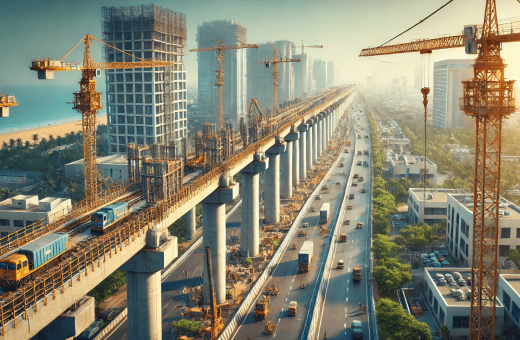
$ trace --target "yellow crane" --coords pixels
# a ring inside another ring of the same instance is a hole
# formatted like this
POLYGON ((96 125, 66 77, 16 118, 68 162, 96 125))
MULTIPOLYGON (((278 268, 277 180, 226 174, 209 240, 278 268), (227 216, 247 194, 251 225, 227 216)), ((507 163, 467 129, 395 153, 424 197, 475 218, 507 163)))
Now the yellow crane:
POLYGON ((210 340, 216 340, 223 327, 223 323, 222 319, 220 315, 220 309, 217 305, 216 298, 216 294, 215 290, 213 273, 212 269, 211 252, 209 247, 205 247, 205 257, 206 267, 209 274, 208 276, 209 292, 209 305, 210 309, 211 321, 210 326, 203 328, 203 331, 209 334, 210 340))
MULTIPOLYGON (((303 39, 302 41, 302 45, 300 46, 296 46, 294 45, 291 47, 296 48, 301 48, 302 50, 301 57, 302 55, 301 72, 301 96, 302 100, 305 99, 304 90, 304 83, 305 85, 304 77, 304 73, 305 63, 303 62, 304 54, 304 48, 323 48, 323 45, 305 45, 303 39)), ((308 58, 307 61, 309 60, 308 58)))
POLYGON ((224 76, 224 72, 222 68, 223 52, 225 50, 233 50, 251 48, 258 48, 257 44, 230 45, 222 45, 220 38, 217 46, 211 47, 207 47, 188 50, 191 52, 217 51, 218 51, 217 57, 219 65, 216 75, 217 80, 215 85, 218 87, 219 113, 219 129, 224 129, 223 110, 223 94, 224 76))
POLYGON ((16 101, 15 96, 5 95, 7 96, 0 94, 0 118, 4 118, 9 116, 9 107, 16 106, 19 104, 16 101))
POLYGON ((58 60, 50 58, 41 58, 33 60, 30 69, 38 72, 38 79, 54 79, 54 72, 63 71, 82 71, 82 76, 80 83, 80 91, 74 93, 73 109, 79 111, 82 115, 83 144, 84 148, 84 164, 85 192, 87 203, 95 203, 97 195, 96 133, 96 115, 99 110, 103 108, 101 92, 97 92, 95 77, 98 70, 145 68, 167 66, 179 63, 174 62, 158 61, 148 61, 134 56, 128 53, 118 49, 88 34, 87 33, 77 44, 58 60), (97 63, 92 61, 90 48, 93 40, 99 41, 107 46, 141 61, 136 62, 111 62, 97 63), (64 59, 81 43, 85 44, 84 56, 83 63, 64 62, 64 59))
POLYGON ((258 60, 255 62, 265 64, 266 67, 270 67, 272 63, 274 69, 272 74, 273 76, 273 110, 272 117, 274 118, 276 115, 278 103, 278 65, 279 63, 296 62, 300 62, 302 59, 290 59, 282 57, 278 57, 276 47, 274 50, 274 58, 271 60, 268 59, 258 60))
MULTIPOLYGON (((498 289, 498 263, 497 258, 500 205, 500 178, 501 132, 503 120, 515 112, 514 81, 505 80, 504 73, 506 65, 500 55, 502 42, 520 42, 520 31, 511 24, 498 24, 496 0, 486 0, 484 23, 479 31, 476 25, 465 25, 463 34, 441 38, 420 40, 414 42, 363 49, 360 56, 372 56, 411 52, 430 53, 434 50, 458 47, 465 47, 467 54, 478 54, 474 66, 474 78, 463 82, 463 96, 458 104, 467 116, 474 118, 476 125, 475 172, 473 216, 473 243, 471 292, 470 340, 495 339, 496 306, 498 289)), ((425 102, 429 87, 421 89, 425 102)))

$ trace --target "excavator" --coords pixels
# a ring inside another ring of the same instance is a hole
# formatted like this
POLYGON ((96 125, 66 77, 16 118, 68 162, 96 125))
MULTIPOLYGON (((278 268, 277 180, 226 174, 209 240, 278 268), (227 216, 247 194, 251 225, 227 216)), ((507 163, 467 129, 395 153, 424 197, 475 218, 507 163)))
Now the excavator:
POLYGON ((200 156, 196 157, 193 158, 188 161, 187 160, 186 166, 189 168, 196 168, 204 164, 204 156, 202 153, 200 156))

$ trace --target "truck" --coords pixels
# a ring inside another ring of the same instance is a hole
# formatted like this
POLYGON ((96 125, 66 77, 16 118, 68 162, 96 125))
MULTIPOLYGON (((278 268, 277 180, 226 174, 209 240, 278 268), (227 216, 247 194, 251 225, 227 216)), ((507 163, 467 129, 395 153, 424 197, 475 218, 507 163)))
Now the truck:
POLYGON ((326 224, 328 220, 330 209, 330 203, 324 203, 321 208, 320 211, 320 223, 326 224))
POLYGON ((298 256, 298 272, 303 272, 305 273, 309 271, 309 268, 311 263, 313 252, 313 241, 305 241, 300 249, 298 256))
POLYGON ((339 238, 339 242, 347 242, 348 238, 346 234, 340 234, 339 238))
POLYGON ((356 281, 360 281, 361 279, 361 266, 358 265, 353 268, 353 280, 356 281))
POLYGON ((354 199, 355 195, 352 193, 350 194, 349 195, 349 199, 354 199))
POLYGON ((267 295, 266 296, 258 298, 258 299, 255 306, 255 317, 260 321, 266 319, 267 316, 269 311, 269 305, 270 297, 271 296, 267 295))
POLYGON ((359 175, 358 174, 354 174, 353 177, 354 178, 359 178, 359 175))
POLYGON ((361 193, 366 193, 366 189, 365 188, 361 188, 361 193))
POLYGON ((363 151, 364 155, 369 155, 369 150, 365 150, 363 151))
POLYGON ((338 260, 337 268, 340 269, 344 269, 344 261, 342 260, 338 260))
POLYGON ((288 315, 291 316, 296 316, 297 310, 297 302, 295 301, 291 301, 289 306, 288 315))

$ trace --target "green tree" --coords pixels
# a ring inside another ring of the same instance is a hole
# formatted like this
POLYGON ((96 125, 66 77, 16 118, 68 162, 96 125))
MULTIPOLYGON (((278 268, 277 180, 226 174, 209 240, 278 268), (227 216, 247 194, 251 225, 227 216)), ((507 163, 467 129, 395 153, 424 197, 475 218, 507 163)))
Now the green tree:
POLYGON ((99 284, 92 290, 87 295, 93 296, 97 305, 102 301, 106 299, 116 293, 126 282, 126 273, 123 271, 117 270, 107 277, 99 284))
POLYGON ((378 234, 374 235, 373 245, 371 249, 375 256, 378 261, 385 259, 389 257, 394 256, 401 251, 401 247, 390 241, 387 236, 378 234))
POLYGON ((251 258, 247 258, 245 259, 245 263, 247 266, 251 266, 253 262, 251 258))
POLYGON ((419 224, 414 224, 408 225, 404 228, 400 230, 400 235, 399 239, 402 244, 413 246, 423 246, 432 243, 432 236, 434 232, 432 227, 425 223, 421 223, 419 224))
POLYGON ((514 262, 517 267, 520 267, 520 250, 517 250, 511 249, 507 251, 506 250, 505 254, 510 260, 514 262))
POLYGON ((412 281, 412 277, 410 272, 411 266, 410 264, 401 264, 397 258, 383 258, 377 260, 377 265, 374 269, 373 274, 374 279, 379 283, 380 289, 389 295, 394 295, 396 290, 400 288, 405 284, 412 281))
POLYGON ((111 177, 110 176, 106 177, 102 176, 98 171, 97 176, 97 181, 99 188, 103 191, 104 191, 108 190, 111 184, 113 184, 113 181, 111 177))
POLYGON ((374 234, 390 235, 391 226, 386 214, 378 209, 374 209, 372 219, 372 223, 374 231, 374 234))
POLYGON ((68 181, 67 184, 67 185, 63 192, 65 193, 63 194, 68 194, 71 199, 73 199, 75 198, 77 193, 78 193, 78 185, 76 182, 72 181, 68 181))
POLYGON ((187 235, 189 230, 187 222, 182 218, 180 218, 167 228, 168 229, 171 235, 175 236, 178 238, 178 242, 182 242, 184 241, 184 237, 187 235))
POLYGON ((39 135, 36 133, 32 135, 32 139, 35 145, 37 143, 39 139, 39 135))
POLYGON ((179 334, 198 334, 203 324, 199 321, 195 321, 183 319, 180 320, 175 322, 172 322, 173 327, 175 332, 179 334))
POLYGON ((18 195, 18 193, 16 190, 12 190, 8 187, 3 187, 5 188, 0 188, 0 196, 1 200, 5 200, 11 197, 18 195))
POLYGON ((379 335, 381 340, 415 340, 419 339, 424 340, 431 340, 432 338, 431 330, 426 323, 417 321, 414 317, 406 312, 399 303, 393 301, 387 298, 380 298, 376 305, 376 313, 379 326, 379 335))

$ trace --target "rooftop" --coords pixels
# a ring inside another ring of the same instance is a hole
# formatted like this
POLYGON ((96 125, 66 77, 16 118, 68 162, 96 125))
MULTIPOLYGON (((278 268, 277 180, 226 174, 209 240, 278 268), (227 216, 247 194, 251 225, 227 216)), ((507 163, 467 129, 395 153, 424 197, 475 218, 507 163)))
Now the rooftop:
POLYGON ((70 199, 66 198, 52 197, 47 197, 39 201, 37 195, 18 195, 13 197, 6 200, 0 202, 0 212, 45 212, 49 211, 49 204, 55 203, 59 204, 70 199))
MULTIPOLYGON (((508 219, 520 219, 520 208, 514 204, 507 200, 501 197, 500 202, 499 210, 501 219, 505 218, 508 219)), ((474 204, 473 195, 471 194, 451 194, 450 196, 468 210, 472 213, 474 204)))
MULTIPOLYGON (((447 202, 448 193, 456 193, 456 189, 426 189, 426 201, 435 202, 447 202)), ((418 201, 424 201, 423 188, 410 188, 409 191, 412 196, 418 201)))
MULTIPOLYGON (((423 156, 403 155, 398 157, 393 157, 389 160, 395 165, 424 165, 423 156)), ((427 165, 436 165, 432 162, 431 162, 427 157, 426 160, 427 165)))
POLYGON ((461 274, 464 280, 471 276, 471 268, 428 268, 430 267, 424 269, 427 272, 440 294, 446 302, 447 306, 454 306, 471 307, 471 301, 466 296, 466 300, 459 300, 451 295, 451 291, 454 289, 459 289, 465 293, 472 288, 467 286, 457 287, 450 287, 449 284, 442 286, 437 285, 435 274, 439 273, 444 275, 447 274, 452 274, 453 272, 457 272, 461 274))
MULTIPOLYGON (((96 161, 97 163, 98 164, 102 164, 127 165, 128 163, 126 154, 116 154, 114 155, 102 157, 97 157, 96 161)), ((80 160, 73 162, 67 164, 84 164, 84 160, 80 158, 80 160)))

